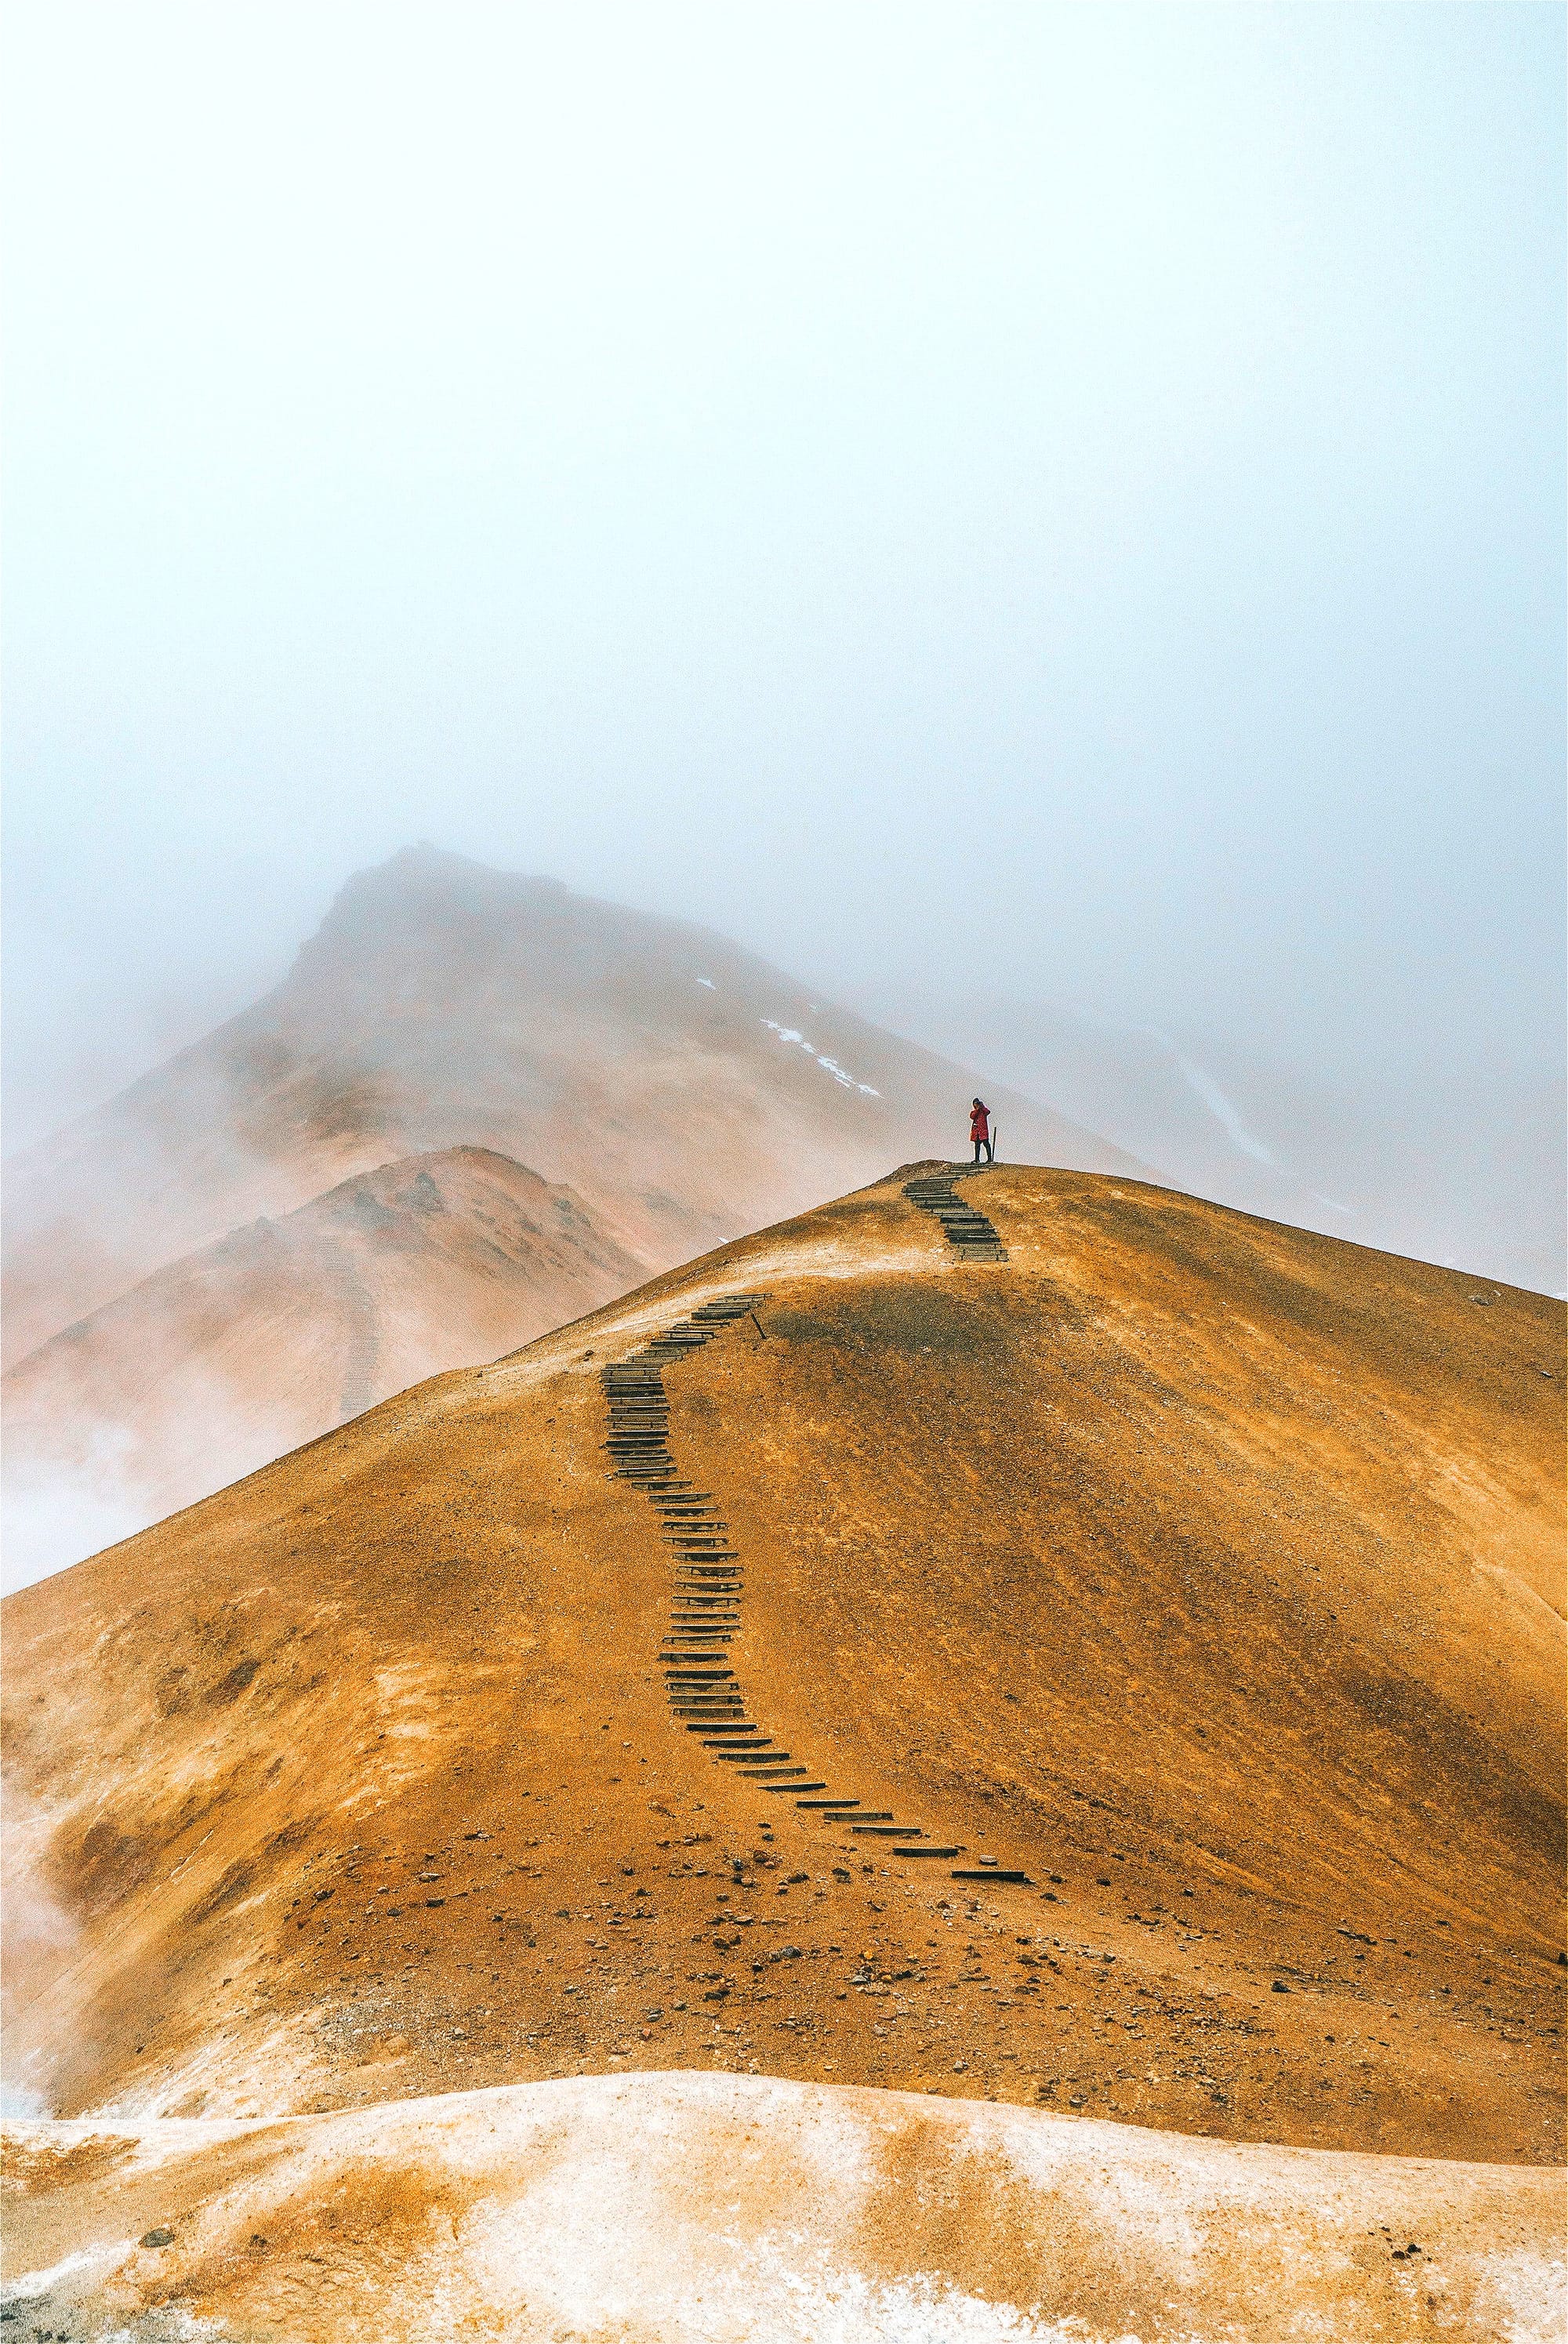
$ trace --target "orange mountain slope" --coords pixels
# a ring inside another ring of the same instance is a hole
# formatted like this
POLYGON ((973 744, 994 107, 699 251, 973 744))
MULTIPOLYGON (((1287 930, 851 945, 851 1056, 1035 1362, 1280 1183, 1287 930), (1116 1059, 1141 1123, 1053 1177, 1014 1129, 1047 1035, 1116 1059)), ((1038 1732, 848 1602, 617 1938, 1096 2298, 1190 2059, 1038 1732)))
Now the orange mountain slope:
MULTIPOLYGON (((5 1358, 11 1361, 152 1274, 258 1217, 284 1216, 349 1177, 406 1156, 474 1145, 501 1152, 567 1186, 644 1275, 872 1177, 889 1162, 963 1135, 976 1076, 844 1011, 714 933, 578 896, 556 882, 501 873, 424 847, 351 879, 283 983, 261 1002, 7 1168, 5 1358)), ((1006 1152, 1109 1170, 1141 1170, 1109 1144, 1030 1103, 988 1090, 1006 1152)))
POLYGON ((491 1358, 600 1304, 634 1282, 638 1268, 572 1194, 488 1149, 461 1148, 409 1159, 359 1176, 279 1221, 259 1220, 164 1270, 47 1342, 11 1369, 3 1381, 8 1503, 24 1505, 30 1487, 91 1477, 101 1461, 116 1491, 156 1519, 207 1494, 435 1371, 491 1358))
POLYGON ((725 1248, 497 1364, 430 1381, 157 1529, 5 1604, 12 2072, 66 2116, 241 2117, 593 2072, 703 2066, 1016 2101, 1234 2139, 1529 2164, 1560 2154, 1563 1307, 1115 1178, 1006 1167, 963 1182, 949 1225, 927 1166, 725 1248))

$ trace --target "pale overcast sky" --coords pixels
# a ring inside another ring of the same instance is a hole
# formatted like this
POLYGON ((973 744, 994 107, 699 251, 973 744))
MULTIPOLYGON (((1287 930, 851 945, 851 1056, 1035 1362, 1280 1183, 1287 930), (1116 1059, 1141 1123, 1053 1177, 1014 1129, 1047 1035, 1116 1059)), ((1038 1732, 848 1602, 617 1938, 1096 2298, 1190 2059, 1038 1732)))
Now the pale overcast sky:
POLYGON ((270 981, 347 872, 420 838, 720 927, 827 987, 953 983, 1225 1032, 1315 1066, 1555 1056, 1562 997, 1563 14, 1542 5, 747 5, 76 4, 15 9, 8 65, 7 939, 12 1146, 270 981))

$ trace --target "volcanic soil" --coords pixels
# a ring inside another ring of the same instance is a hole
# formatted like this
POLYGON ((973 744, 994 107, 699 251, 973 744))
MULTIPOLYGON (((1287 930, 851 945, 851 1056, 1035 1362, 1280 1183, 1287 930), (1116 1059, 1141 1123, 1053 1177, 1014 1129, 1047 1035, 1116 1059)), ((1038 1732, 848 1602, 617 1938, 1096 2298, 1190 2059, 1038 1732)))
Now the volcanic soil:
POLYGON ((12 1773, 11 2063, 57 2114, 110 2119, 270 2117, 591 2074, 694 2068, 1024 2105, 1213 2138, 1537 2166, 1561 2156, 1563 1311, 1544 1298, 1259 1221, 1123 1178, 1007 1167, 964 1180, 1007 1258, 964 1259, 904 1192, 916 1168, 715 1253, 491 1367, 440 1377, 5 1607, 5 1730, 12 1773), (603 1372, 723 1298, 753 1298, 662 1371, 673 1480, 658 1504, 610 1449, 603 1372))

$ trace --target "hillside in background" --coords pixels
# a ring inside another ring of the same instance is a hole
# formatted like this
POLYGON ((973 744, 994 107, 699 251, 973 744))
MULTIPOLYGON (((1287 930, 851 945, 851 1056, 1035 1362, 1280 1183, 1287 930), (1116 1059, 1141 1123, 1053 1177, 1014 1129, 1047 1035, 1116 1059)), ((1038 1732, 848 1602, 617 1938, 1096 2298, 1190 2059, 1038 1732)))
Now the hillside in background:
MULTIPOLYGON (((716 935, 579 896, 553 881, 510 875, 432 848, 414 848, 350 881, 281 985, 253 1007, 8 1167, 5 1267, 6 1358, 13 1360, 159 1269, 258 1217, 283 1216, 359 1172, 410 1156, 470 1146, 493 1150, 574 1191, 595 1224, 648 1273, 874 1177, 889 1160, 966 1148, 966 1108, 979 1078, 835 1006, 716 935)), ((1128 1157, 1049 1111, 989 1091, 1011 1156, 1097 1169, 1137 1169, 1128 1157)))
POLYGON ((970 991, 921 995, 872 987, 858 1005, 938 1049, 953 1049, 1157 1167, 1160 1179, 1225 1204, 1372 1247, 1487 1275, 1560 1297, 1568 1286, 1568 1123, 1561 1064, 1527 1068, 1501 1047, 1485 1065, 1401 1063, 1339 1073, 1243 1048, 1217 1036, 1115 1021, 970 991))
POLYGON ((422 1377, 501 1351, 714 1244, 866 1179, 891 1159, 965 1144, 968 1099, 982 1086, 1000 1117, 1004 1149, 1087 1168, 1139 1168, 1096 1137, 826 1003, 721 937, 421 847, 350 881, 282 985, 248 1010, 6 1168, 4 1271, 7 1420, 5 1585, 15 1587, 108 1544, 422 1377), (458 1150, 521 1187, 501 1207, 512 1234, 496 1255, 483 1202, 452 1177, 458 1150), (446 1219, 422 1213, 399 1167, 439 1157, 446 1219), (535 1206, 548 1188, 570 1202, 570 1226, 535 1206))
POLYGON ((1001 1154, 1098 1170, 1156 1165, 1188 1188, 1270 1217, 1430 1258, 1463 1240, 1492 1272, 1548 1289, 1562 1280, 1549 1099, 1490 1120, 1457 1095, 1419 1115, 1390 1096, 1384 1114, 1153 1029, 1135 1031, 973 1000, 902 1004, 917 1028, 1011 1075, 1017 1095, 833 1006, 713 934, 640 915, 427 848, 351 880, 285 982, 249 1010, 6 1170, 6 1585, 68 1562, 203 1495, 425 1375, 492 1356, 728 1238, 865 1179, 890 1158, 961 1146, 967 1096, 981 1088, 999 1116, 1001 1154), (512 1164, 514 1238, 501 1245, 451 1167, 460 1151, 512 1164), (443 1160, 444 1219, 354 1183, 427 1157, 443 1160), (570 1197, 570 1228, 522 1199, 531 1184, 570 1197))
POLYGON ((12 1521, 25 1519, 30 1495, 96 1481, 112 1489, 138 1528, 230 1482, 433 1372, 497 1356, 604 1302, 635 1281, 638 1268, 572 1195, 493 1151, 462 1147, 363 1173, 277 1221, 260 1219, 163 1270, 37 1348, 2 1380, 7 1501, 12 1521))

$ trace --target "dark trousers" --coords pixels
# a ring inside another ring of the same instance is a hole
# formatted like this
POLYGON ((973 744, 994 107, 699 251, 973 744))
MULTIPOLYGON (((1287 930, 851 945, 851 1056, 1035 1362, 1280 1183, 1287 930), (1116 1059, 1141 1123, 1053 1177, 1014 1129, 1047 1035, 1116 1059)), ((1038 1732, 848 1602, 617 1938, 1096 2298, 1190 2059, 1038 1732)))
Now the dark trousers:
POLYGON ((988 1164, 994 1160, 992 1144, 988 1138, 976 1137, 974 1144, 974 1164, 980 1164, 983 1149, 986 1160, 988 1164))

